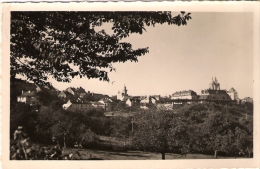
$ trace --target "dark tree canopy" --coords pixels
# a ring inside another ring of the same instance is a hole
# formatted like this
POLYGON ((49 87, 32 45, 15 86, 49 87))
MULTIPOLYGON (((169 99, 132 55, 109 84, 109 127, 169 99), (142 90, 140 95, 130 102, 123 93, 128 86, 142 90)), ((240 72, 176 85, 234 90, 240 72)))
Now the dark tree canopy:
POLYGON ((108 72, 115 70, 112 63, 131 61, 138 62, 138 57, 148 53, 148 47, 133 49, 132 44, 120 41, 127 37, 132 33, 137 33, 142 34, 145 30, 145 26, 154 26, 158 24, 166 23, 170 25, 187 25, 187 20, 191 19, 190 13, 181 12, 178 16, 172 16, 170 12, 11 12, 11 77, 15 77, 18 74, 25 76, 27 80, 32 81, 38 84, 48 84, 48 77, 51 77, 58 81, 66 82, 70 82, 73 77, 77 76, 91 78, 98 78, 104 81, 109 81, 108 72), (110 35, 105 32, 105 30, 95 31, 95 27, 103 25, 105 23, 112 23, 112 29, 114 33, 110 35), (79 67, 76 71, 73 67, 73 65, 79 67))

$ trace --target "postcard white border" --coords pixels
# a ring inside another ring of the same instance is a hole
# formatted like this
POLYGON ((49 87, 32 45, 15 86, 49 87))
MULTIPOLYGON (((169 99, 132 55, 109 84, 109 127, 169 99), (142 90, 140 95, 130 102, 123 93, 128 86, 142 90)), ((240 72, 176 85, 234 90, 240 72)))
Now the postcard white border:
POLYGON ((255 168, 260 167, 259 146, 259 125, 260 119, 259 112, 259 78, 260 80, 259 71, 260 60, 259 49, 259 16, 260 2, 112 2, 100 3, 94 2, 96 3, 33 3, 15 4, 11 3, 2 4, 2 43, 2 114, 2 164, 4 169, 27 168, 25 169, 34 168, 43 169, 50 168, 55 168, 59 169, 64 168, 104 168, 108 169, 121 168, 129 169, 136 168, 247 168, 251 167, 255 168), (128 160, 123 161, 119 160, 103 161, 9 161, 9 127, 10 85, 9 79, 10 65, 10 18, 10 11, 180 11, 182 10, 192 12, 254 12, 254 95, 254 158, 250 159, 224 159, 226 160, 219 159, 215 160, 195 159, 188 160, 184 159, 180 160, 138 160, 134 161, 128 160))

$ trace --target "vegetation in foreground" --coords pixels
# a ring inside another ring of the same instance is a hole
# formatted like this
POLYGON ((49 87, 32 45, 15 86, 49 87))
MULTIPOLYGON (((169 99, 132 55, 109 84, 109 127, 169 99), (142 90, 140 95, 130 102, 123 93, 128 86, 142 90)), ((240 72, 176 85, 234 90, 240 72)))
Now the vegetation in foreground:
POLYGON ((207 104, 196 104, 186 105, 179 107, 172 111, 160 110, 140 110, 136 112, 131 116, 110 116, 106 117, 102 111, 93 110, 86 113, 78 113, 66 111, 62 109, 59 101, 54 101, 47 107, 41 107, 37 112, 34 108, 22 103, 13 103, 11 110, 11 121, 10 126, 11 138, 11 155, 10 159, 50 159, 51 154, 59 154, 59 157, 54 159, 83 159, 78 150, 74 152, 68 152, 73 147, 88 149, 97 149, 105 151, 138 151, 156 153, 160 153, 163 160, 169 153, 192 157, 192 154, 199 154, 210 155, 217 159, 219 155, 227 156, 235 158, 242 155, 248 157, 252 157, 253 153, 253 114, 251 110, 247 110, 236 105, 221 105, 213 103, 207 104), (18 126, 23 126, 25 132, 28 136, 23 140, 15 141, 13 136, 18 126), (38 146, 40 145, 49 145, 47 146, 38 146))

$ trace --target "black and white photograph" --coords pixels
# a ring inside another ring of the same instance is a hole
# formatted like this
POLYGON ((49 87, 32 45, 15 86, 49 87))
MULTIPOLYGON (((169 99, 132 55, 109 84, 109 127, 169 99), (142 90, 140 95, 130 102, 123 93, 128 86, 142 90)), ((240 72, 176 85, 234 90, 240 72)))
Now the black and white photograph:
POLYGON ((6 125, 2 133, 4 140, 5 159, 10 163, 15 162, 18 168, 19 162, 41 160, 42 168, 46 161, 54 160, 58 162, 73 160, 84 164, 90 160, 96 163, 116 160, 122 162, 133 161, 147 163, 151 160, 183 163, 199 160, 217 163, 223 160, 234 165, 243 161, 247 164, 257 165, 258 149, 256 137, 259 126, 259 101, 259 67, 259 29, 259 20, 252 4, 246 4, 233 12, 226 9, 230 6, 223 4, 223 11, 215 10, 201 10, 183 7, 164 8, 152 6, 151 9, 143 7, 130 9, 118 8, 103 9, 95 4, 94 11, 88 6, 85 11, 78 3, 73 9, 68 3, 65 9, 47 3, 45 8, 35 5, 16 10, 15 6, 9 5, 7 22, 9 27, 2 32, 8 42, 6 55, 2 55, 3 79, 2 106, 5 106, 1 123, 6 125))

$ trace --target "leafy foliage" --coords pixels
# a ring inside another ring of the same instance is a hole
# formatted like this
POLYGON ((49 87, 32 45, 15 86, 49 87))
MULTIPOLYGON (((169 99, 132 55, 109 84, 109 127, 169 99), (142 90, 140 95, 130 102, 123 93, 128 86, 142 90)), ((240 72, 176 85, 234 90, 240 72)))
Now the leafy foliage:
POLYGON ((178 16, 173 17, 170 12, 11 12, 11 77, 19 74, 24 76, 29 80, 39 84, 48 84, 48 77, 50 76, 58 81, 66 82, 70 82, 75 76, 91 78, 99 78, 100 80, 109 81, 108 72, 115 70, 112 64, 116 62, 138 61, 138 57, 148 53, 148 47, 137 49, 132 49, 132 44, 120 41, 133 33, 142 34, 146 26, 154 26, 158 24, 166 23, 170 25, 187 25, 187 20, 191 19, 190 13, 181 12, 178 16), (104 30, 96 31, 95 28, 103 25, 105 23, 112 23, 113 34, 109 35, 104 30), (75 70, 73 66, 77 66, 79 70, 75 70))
POLYGON ((182 128, 178 125, 173 127, 171 126, 175 124, 172 123, 172 114, 168 112, 164 111, 159 112, 153 111, 146 111, 144 112, 138 113, 134 118, 136 122, 136 126, 137 125, 132 137, 133 146, 141 150, 142 150, 161 153, 162 155, 162 159, 165 159, 165 153, 170 151, 173 145, 174 140, 175 138, 174 136, 181 133, 182 132, 182 128), (175 130, 174 132, 172 131, 175 130))
POLYGON ((30 139, 25 132, 22 131, 20 134, 24 136, 22 137, 18 137, 15 139, 11 141, 10 152, 10 159, 13 160, 77 160, 82 159, 80 154, 78 151, 65 154, 59 145, 44 147, 37 145, 31 143, 30 139))
POLYGON ((244 150, 252 143, 249 139, 251 134, 250 130, 247 125, 247 124, 251 122, 242 120, 244 116, 241 116, 241 112, 243 112, 243 109, 236 108, 235 114, 234 111, 234 107, 226 105, 227 106, 215 105, 209 105, 209 109, 214 111, 208 111, 208 115, 205 121, 199 125, 195 125, 199 128, 200 141, 199 143, 204 146, 199 146, 201 151, 206 151, 204 152, 213 151, 217 151, 224 152, 229 155, 237 156, 240 151, 244 150))
POLYGON ((127 117, 113 117, 111 120, 111 126, 110 124, 111 132, 111 136, 114 137, 121 139, 125 139, 124 140, 130 137, 131 131, 132 133, 131 126, 132 128, 131 123, 131 118, 127 117))
POLYGON ((36 113, 34 109, 30 106, 24 103, 14 103, 11 105, 10 112, 10 136, 13 137, 13 134, 17 127, 17 126, 21 126, 25 127, 27 133, 31 135, 34 131, 33 129, 37 122, 36 119, 36 113))
MULTIPOLYGON (((12 104, 11 111, 11 123, 10 127, 11 141, 13 141, 13 134, 19 124, 23 126, 33 142, 37 143, 52 144, 51 140, 54 135, 60 146, 74 146, 76 142, 84 147, 97 147, 102 144, 99 138, 109 136, 118 141, 115 146, 122 147, 122 143, 128 143, 125 148, 130 148, 134 150, 140 150, 161 153, 164 160, 166 153, 178 153, 182 155, 189 153, 207 153, 220 152, 230 156, 236 157, 242 154, 251 157, 253 150, 253 116, 246 116, 246 110, 235 105, 203 104, 197 104, 185 105, 173 111, 159 110, 149 110, 133 113, 133 117, 111 117, 99 116, 88 114, 71 112, 62 110, 60 102, 54 101, 47 107, 42 106, 38 112, 31 107, 23 103, 12 104)), ((52 150, 48 148, 43 150, 36 146, 30 144, 30 139, 22 143, 16 142, 11 142, 11 151, 14 156, 10 159, 25 159, 24 148, 28 150, 27 159, 43 158, 47 155, 50 155, 59 149, 52 150)), ((62 154, 62 158, 66 158, 62 154)))

